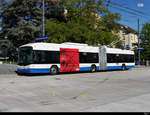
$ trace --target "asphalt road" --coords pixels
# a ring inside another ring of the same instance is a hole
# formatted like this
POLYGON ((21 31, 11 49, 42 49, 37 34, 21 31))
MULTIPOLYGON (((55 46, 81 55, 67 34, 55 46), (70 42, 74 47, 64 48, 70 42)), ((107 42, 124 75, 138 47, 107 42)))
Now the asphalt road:
POLYGON ((0 64, 0 74, 16 74, 16 72, 15 72, 17 69, 17 65, 5 64, 0 64))
POLYGON ((74 73, 54 75, 28 76, 18 76, 14 74, 0 75, 0 112, 149 112, 150 110, 150 68, 138 68, 126 71, 110 71, 106 72, 86 73, 74 73))

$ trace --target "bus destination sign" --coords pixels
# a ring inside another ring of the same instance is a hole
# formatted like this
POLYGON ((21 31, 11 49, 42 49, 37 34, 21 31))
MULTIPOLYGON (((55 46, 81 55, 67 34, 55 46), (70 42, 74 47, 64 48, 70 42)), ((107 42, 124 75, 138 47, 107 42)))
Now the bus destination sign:
POLYGON ((41 41, 49 39, 49 37, 47 36, 43 36, 45 37, 41 37, 35 38, 35 41, 41 41))

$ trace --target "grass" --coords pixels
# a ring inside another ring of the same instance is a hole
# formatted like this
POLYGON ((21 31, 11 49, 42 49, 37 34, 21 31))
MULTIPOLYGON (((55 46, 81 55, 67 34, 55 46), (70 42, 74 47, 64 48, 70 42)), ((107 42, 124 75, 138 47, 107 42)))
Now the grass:
POLYGON ((17 62, 11 61, 3 61, 3 64, 12 64, 17 65, 17 62))

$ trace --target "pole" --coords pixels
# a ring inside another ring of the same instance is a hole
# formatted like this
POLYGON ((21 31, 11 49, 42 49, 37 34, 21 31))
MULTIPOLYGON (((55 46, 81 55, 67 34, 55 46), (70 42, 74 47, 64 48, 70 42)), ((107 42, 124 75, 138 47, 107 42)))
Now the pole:
MULTIPOLYGON (((140 22, 139 17, 138 20, 138 48, 140 48, 140 22)), ((141 59, 139 58, 141 58, 140 55, 140 49, 138 51, 138 65, 140 66, 141 59)), ((137 6, 139 7, 143 7, 145 5, 142 3, 138 3, 137 6)))
MULTIPOLYGON (((140 48, 140 22, 138 17, 138 48, 140 48)), ((140 50, 138 50, 138 64, 139 66, 141 61, 140 56, 140 50)))
POLYGON ((42 14, 43 16, 42 15, 43 28, 43 38, 45 35, 45 1, 43 0, 43 9, 42 14))

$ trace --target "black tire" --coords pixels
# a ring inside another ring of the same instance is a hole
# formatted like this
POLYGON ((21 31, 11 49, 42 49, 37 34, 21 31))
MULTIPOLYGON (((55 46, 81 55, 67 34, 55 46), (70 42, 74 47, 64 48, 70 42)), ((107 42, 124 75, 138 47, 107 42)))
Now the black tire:
POLYGON ((24 74, 22 73, 16 72, 18 76, 19 74, 20 76, 24 74))
POLYGON ((52 75, 56 75, 58 72, 58 67, 57 66, 53 66, 50 68, 50 72, 52 75))
POLYGON ((122 71, 125 71, 126 70, 126 66, 124 65, 122 65, 122 71))
POLYGON ((97 66, 93 65, 91 67, 91 72, 96 72, 96 67, 97 66))

